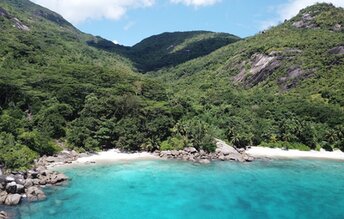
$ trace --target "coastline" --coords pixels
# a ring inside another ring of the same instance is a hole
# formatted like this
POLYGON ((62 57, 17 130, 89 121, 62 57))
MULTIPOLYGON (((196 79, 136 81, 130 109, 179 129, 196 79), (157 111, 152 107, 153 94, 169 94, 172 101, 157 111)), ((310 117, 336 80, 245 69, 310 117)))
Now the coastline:
MULTIPOLYGON (((194 160, 190 159, 181 159, 177 157, 171 155, 176 151, 162 151, 159 153, 139 152, 133 153, 122 152, 117 149, 110 149, 112 150, 102 151, 91 155, 85 156, 81 156, 76 159, 72 162, 59 162, 48 165, 48 169, 52 169, 62 167, 73 167, 94 164, 110 164, 124 161, 145 160, 157 160, 161 159, 164 160, 169 159, 182 160, 186 161, 195 162, 194 160)), ((338 150, 330 152, 322 149, 319 151, 310 150, 312 151, 302 151, 294 149, 285 150, 278 148, 271 148, 265 147, 253 146, 244 151, 246 154, 254 159, 266 158, 275 159, 301 159, 305 158, 310 159, 324 159, 331 160, 344 161, 344 152, 338 150)), ((206 160, 210 162, 202 162, 206 164, 211 162, 211 160, 228 161, 235 161, 228 159, 217 159, 206 160)))
MULTIPOLYGON (((32 201, 37 201, 47 199, 42 189, 47 186, 62 185, 69 180, 64 174, 60 173, 60 168, 75 168, 95 164, 112 164, 129 161, 142 160, 182 160, 192 162, 197 162, 203 164, 207 164, 213 161, 251 162, 255 159, 265 158, 274 159, 315 159, 344 161, 344 152, 338 150, 330 152, 324 150, 316 151, 285 150, 278 148, 256 147, 251 147, 240 152, 220 140, 217 145, 217 152, 203 155, 192 148, 185 148, 184 151, 161 151, 153 153, 145 152, 128 153, 115 149, 99 152, 95 154, 79 154, 73 151, 63 151, 58 155, 50 157, 43 156, 36 164, 36 168, 27 172, 26 179, 23 173, 13 173, 7 176, 2 176, 4 182, 6 181, 5 185, 11 183, 16 187, 18 195, 14 194, 19 198, 15 201, 9 199, 6 205, 15 205, 19 204, 22 198, 32 201), (253 160, 244 160, 230 159, 233 155, 248 156, 253 160), (22 188, 19 192, 18 188, 22 188)), ((13 197, 11 192, 5 193, 9 189, 5 186, 6 190, 2 191, 2 197, 3 201, 7 200, 6 197, 13 197)), ((0 218, 6 218, 6 212, 1 211, 0 218)))
POLYGON ((315 159, 324 159, 333 160, 344 161, 344 152, 337 150, 332 152, 326 151, 322 149, 319 151, 313 151, 315 150, 307 151, 303 151, 291 149, 289 150, 284 150, 279 148, 257 147, 252 147, 248 149, 247 148, 246 153, 253 157, 258 158, 279 158, 298 159, 302 158, 315 159))
POLYGON ((88 156, 81 157, 71 163, 72 165, 75 164, 87 164, 98 163, 103 164, 112 163, 120 161, 140 160, 149 159, 158 159, 160 158, 151 153, 147 152, 141 152, 131 153, 121 152, 120 150, 116 149, 110 149, 112 150, 102 151, 92 155, 88 156))

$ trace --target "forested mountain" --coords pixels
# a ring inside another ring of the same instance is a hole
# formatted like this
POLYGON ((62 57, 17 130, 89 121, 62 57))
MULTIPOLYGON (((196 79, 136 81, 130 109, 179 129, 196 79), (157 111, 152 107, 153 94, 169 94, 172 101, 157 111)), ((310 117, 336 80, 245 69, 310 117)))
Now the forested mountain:
POLYGON ((236 43, 224 47, 207 56, 182 64, 174 68, 166 69, 153 73, 152 77, 159 78, 170 84, 170 89, 176 96, 185 98, 196 109, 201 112, 199 116, 202 121, 206 121, 217 132, 216 136, 221 136, 238 146, 252 144, 257 145, 261 144, 275 146, 279 145, 306 149, 323 147, 330 150, 334 147, 344 148, 344 110, 344 10, 328 4, 317 4, 303 10, 295 17, 276 27, 236 43))
POLYGON ((131 48, 116 45, 101 38, 82 33, 57 14, 25 0, 0 0, 0 163, 9 168, 18 169, 28 167, 39 155, 52 154, 64 147, 91 151, 115 147, 127 150, 179 149, 189 146, 210 151, 214 150, 213 137, 221 138, 238 147, 254 145, 295 148, 306 150, 325 148, 329 150, 336 148, 344 149, 344 74, 344 10, 327 4, 317 4, 302 11, 295 17, 274 28, 243 40, 232 35, 207 32, 191 32, 167 33, 149 38, 131 48), (157 70, 148 74, 140 73, 157 70))
POLYGON ((164 88, 158 83, 150 79, 144 78, 139 74, 134 73, 131 62, 124 57, 88 46, 86 42, 91 40, 94 36, 83 34, 72 26, 60 16, 27 0, 0 0, 0 137, 0 162, 7 167, 18 168, 30 165, 38 155, 51 154, 60 149, 58 145, 66 146, 67 139, 70 147, 76 147, 92 150, 96 148, 112 147, 116 146, 136 150, 140 149, 141 145, 155 139, 165 138, 166 133, 173 125, 174 117, 178 118, 182 113, 182 109, 172 114, 173 108, 179 106, 169 106, 164 88))
POLYGON ((240 37, 225 33, 217 33, 206 31, 191 31, 187 32, 181 32, 165 33, 149 37, 150 38, 145 39, 132 47, 127 47, 119 45, 116 45, 109 41, 98 37, 88 41, 88 45, 101 49, 123 55, 132 61, 140 72, 145 72, 157 70, 166 67, 172 67, 185 62, 208 54, 226 45, 239 41, 240 37))

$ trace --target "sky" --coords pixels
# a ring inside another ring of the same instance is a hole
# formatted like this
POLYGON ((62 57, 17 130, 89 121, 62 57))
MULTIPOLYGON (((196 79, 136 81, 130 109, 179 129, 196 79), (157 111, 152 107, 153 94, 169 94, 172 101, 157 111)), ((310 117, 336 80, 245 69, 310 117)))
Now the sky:
POLYGON ((119 44, 131 46, 150 36, 166 32, 200 30, 204 30, 230 33, 242 37, 252 36, 260 31, 277 24, 285 19, 288 19, 296 15, 300 9, 319 2, 328 2, 340 7, 344 7, 344 0, 30 0, 60 14, 75 26, 82 31, 88 33, 105 38, 119 44))

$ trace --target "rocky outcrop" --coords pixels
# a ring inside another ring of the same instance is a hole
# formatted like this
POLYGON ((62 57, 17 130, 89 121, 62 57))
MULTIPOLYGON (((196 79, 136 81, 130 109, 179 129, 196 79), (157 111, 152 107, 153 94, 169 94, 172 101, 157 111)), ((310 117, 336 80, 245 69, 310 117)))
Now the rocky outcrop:
POLYGON ((44 200, 46 196, 41 188, 47 186, 60 185, 66 182, 68 179, 64 174, 49 170, 47 167, 65 163, 70 162, 77 159, 79 155, 75 152, 71 152, 65 151, 60 154, 54 157, 43 157, 37 161, 34 169, 24 172, 16 172, 14 171, 7 174, 9 175, 0 175, 0 204, 11 205, 16 205, 20 203, 22 199, 30 201, 37 201, 44 200))
POLYGON ((2 17, 6 17, 4 18, 10 19, 11 17, 7 11, 1 7, 0 8, 0 16, 2 17))
POLYGON ((4 204, 8 194, 6 191, 0 191, 0 204, 4 204))
POLYGON ((0 7, 0 16, 5 18, 9 20, 13 23, 13 27, 14 27, 20 30, 25 31, 30 31, 30 28, 24 24, 17 18, 12 16, 4 9, 0 7))
POLYGON ((244 150, 240 150, 233 147, 218 139, 216 139, 216 144, 217 148, 216 148, 215 152, 211 153, 206 152, 202 150, 198 150, 192 147, 185 148, 184 150, 160 151, 155 152, 156 155, 162 158, 167 159, 174 159, 194 162, 203 164, 207 164, 214 160, 226 161, 228 160, 242 162, 250 162, 255 159, 246 154, 244 150))
POLYGON ((55 156, 44 156, 39 159, 36 163, 36 166, 39 167, 52 167, 65 164, 71 163, 76 160, 80 157, 85 156, 87 156, 87 154, 78 154, 77 152, 73 151, 62 151, 62 152, 55 156))
POLYGON ((343 55, 344 53, 344 46, 339 46, 335 47, 329 50, 328 52, 333 55, 343 55))
POLYGON ((0 219, 8 219, 9 218, 7 213, 3 211, 0 211, 0 219))
POLYGON ((41 189, 41 186, 45 186, 60 185, 69 179, 63 174, 53 171, 44 169, 41 171, 31 170, 26 172, 13 174, 9 176, 5 177, 1 176, 0 184, 2 185, 2 189, 0 191, 0 204, 11 205, 15 205, 19 204, 22 198, 26 199, 30 201, 35 201, 42 200, 46 197, 44 193, 41 189))
POLYGON ((24 24, 17 18, 13 18, 12 20, 14 24, 14 28, 15 27, 20 30, 25 31, 30 31, 30 28, 24 24))
POLYGON ((16 194, 17 188, 17 184, 15 182, 11 182, 7 184, 6 187, 6 192, 12 194, 16 194))
POLYGON ((22 198, 22 196, 18 194, 8 194, 6 199, 5 201, 5 205, 13 206, 14 205, 18 205, 20 202, 22 198))
POLYGON ((332 30, 336 32, 340 32, 344 30, 344 27, 340 24, 335 24, 332 29, 332 30))
POLYGON ((234 82, 243 84, 247 87, 252 87, 258 84, 263 81, 271 75, 276 69, 280 67, 281 63, 280 61, 280 57, 276 54, 270 53, 272 54, 267 55, 260 53, 256 53, 251 56, 251 58, 250 62, 251 67, 247 73, 246 69, 243 67, 246 66, 246 61, 241 64, 242 68, 240 69, 240 73, 233 78, 234 82))
POLYGON ((288 90, 293 88, 297 86, 298 83, 302 80, 313 77, 315 69, 306 71, 297 66, 296 67, 292 67, 287 70, 285 76, 281 77, 277 80, 277 82, 282 90, 288 90))
POLYGON ((300 20, 296 21, 292 24, 293 27, 298 28, 309 29, 313 29, 318 27, 317 23, 315 21, 315 17, 313 16, 309 13, 303 13, 300 20))
POLYGON ((38 187, 35 186, 33 187, 28 188, 26 194, 28 201, 32 202, 35 201, 40 201, 46 199, 46 196, 44 192, 38 187))

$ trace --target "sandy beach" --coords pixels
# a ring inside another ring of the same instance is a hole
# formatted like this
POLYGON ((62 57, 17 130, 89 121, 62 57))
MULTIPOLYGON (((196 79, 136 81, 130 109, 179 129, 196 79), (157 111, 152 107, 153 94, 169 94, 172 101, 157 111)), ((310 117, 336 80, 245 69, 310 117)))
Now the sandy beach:
POLYGON ((296 158, 294 159, 301 158, 305 158, 324 159, 343 160, 344 162, 344 154, 342 151, 338 150, 332 152, 324 151, 326 150, 314 151, 310 151, 288 150, 283 150, 279 148, 254 147, 252 147, 246 151, 246 153, 253 157, 260 158, 296 158))
MULTIPOLYGON (((324 150, 318 151, 309 151, 289 150, 285 150, 278 148, 256 147, 251 147, 250 149, 246 150, 246 154, 255 158, 272 158, 281 159, 285 158, 292 159, 300 159, 304 158, 317 159, 327 159, 344 161, 344 152, 338 150, 330 152, 324 150)), ((116 149, 111 149, 113 150, 104 151, 88 156, 79 158, 71 163, 67 164, 63 162, 54 163, 48 166, 50 168, 60 167, 73 165, 96 164, 102 164, 113 163, 121 161, 126 161, 150 159, 160 159, 160 157, 147 152, 127 153, 122 152, 116 149)))
POLYGON ((118 151, 120 150, 113 149, 112 150, 104 151, 98 153, 94 155, 89 156, 80 158, 73 162, 75 164, 96 163, 107 163, 112 162, 129 160, 146 159, 157 159, 157 157, 147 152, 129 153, 125 153, 118 151))

